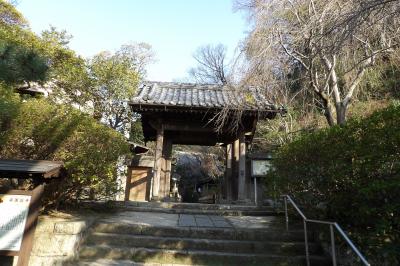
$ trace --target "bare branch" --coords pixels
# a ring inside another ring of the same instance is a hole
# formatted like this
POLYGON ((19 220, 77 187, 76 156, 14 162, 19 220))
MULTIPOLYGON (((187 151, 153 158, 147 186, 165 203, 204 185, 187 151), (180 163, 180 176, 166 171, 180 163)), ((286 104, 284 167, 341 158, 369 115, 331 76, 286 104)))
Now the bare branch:
MULTIPOLYGON (((337 115, 336 123, 343 124, 347 108, 364 75, 366 68, 372 67, 376 60, 400 45, 400 20, 397 15, 400 11, 400 1, 396 0, 284 0, 246 0, 246 7, 253 22, 253 28, 245 43, 246 55, 248 62, 247 72, 244 76, 244 80, 253 84, 261 84, 265 86, 276 86, 281 92, 275 94, 287 98, 286 102, 290 102, 299 95, 307 95, 307 90, 313 95, 317 95, 322 105, 330 125, 335 124, 332 116, 337 115), (300 75, 302 82, 296 81, 300 75), (290 84, 288 92, 286 85, 290 84)), ((310 98, 314 105, 316 99, 310 98)))
POLYGON ((227 74, 226 53, 226 47, 220 44, 216 46, 208 45, 199 48, 193 56, 196 61, 197 61, 198 65, 196 68, 192 68, 189 73, 197 82, 206 83, 210 83, 227 84, 228 82, 227 74))
POLYGON ((301 59, 297 56, 290 52, 286 47, 283 41, 283 39, 281 33, 278 33, 280 40, 281 47, 284 49, 285 53, 301 64, 306 70, 309 70, 309 67, 304 63, 302 59, 301 59))

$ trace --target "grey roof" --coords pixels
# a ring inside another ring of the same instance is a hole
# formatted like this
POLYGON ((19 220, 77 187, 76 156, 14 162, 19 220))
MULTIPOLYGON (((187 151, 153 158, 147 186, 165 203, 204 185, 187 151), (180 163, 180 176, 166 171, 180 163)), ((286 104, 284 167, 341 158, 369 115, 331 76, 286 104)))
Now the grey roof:
POLYGON ((25 178, 30 176, 34 177, 36 176, 45 177, 51 177, 58 176, 59 170, 63 167, 63 163, 55 161, 35 160, 0 160, 0 174, 3 177, 7 177, 7 175, 14 176, 14 175, 21 176, 21 178, 25 178))
POLYGON ((263 94, 261 89, 257 88, 251 88, 238 90, 231 87, 213 84, 199 84, 185 83, 163 82, 149 82, 141 85, 138 90, 136 96, 130 101, 130 105, 151 106, 182 107, 205 108, 212 108, 221 109, 226 107, 230 109, 239 109, 255 111, 263 111, 275 109, 274 105, 267 100, 263 94))

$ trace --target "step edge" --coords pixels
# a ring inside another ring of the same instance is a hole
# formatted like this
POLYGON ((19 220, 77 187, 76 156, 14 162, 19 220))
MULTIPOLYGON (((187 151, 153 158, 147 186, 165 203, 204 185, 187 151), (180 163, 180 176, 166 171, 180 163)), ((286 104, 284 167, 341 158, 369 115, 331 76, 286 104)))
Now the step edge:
MULTIPOLYGON (((80 248, 105 248, 109 250, 132 251, 132 252, 137 251, 154 252, 167 253, 187 255, 209 255, 222 256, 243 257, 247 257, 270 258, 305 258, 305 253, 304 255, 270 254, 252 253, 224 252, 201 250, 188 250, 184 249, 180 250, 172 249, 148 248, 142 247, 128 247, 130 248, 117 247, 110 245, 84 245, 80 248)), ((323 254, 320 255, 310 254, 309 258, 327 259, 323 254)))
MULTIPOLYGON (((129 238, 136 239, 140 238, 155 239, 153 240, 160 239, 176 240, 187 241, 191 241, 195 242, 206 241, 222 243, 230 242, 237 243, 244 243, 249 244, 253 243, 276 244, 293 244, 304 245, 304 241, 274 241, 266 240, 268 241, 258 240, 248 240, 226 239, 221 239, 199 238, 180 237, 164 236, 159 236, 135 234, 125 234, 111 233, 97 232, 93 232, 88 237, 89 239, 92 235, 96 236, 107 237, 119 237, 124 236, 125 238, 129 238)), ((318 245, 316 242, 312 241, 308 245, 318 245)))

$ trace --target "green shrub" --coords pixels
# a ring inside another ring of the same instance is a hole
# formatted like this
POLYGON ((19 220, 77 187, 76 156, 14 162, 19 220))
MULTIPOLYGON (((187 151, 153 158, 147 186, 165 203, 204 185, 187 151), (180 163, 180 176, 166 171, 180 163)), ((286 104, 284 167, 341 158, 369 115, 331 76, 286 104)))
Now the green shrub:
POLYGON ((129 151, 127 142, 121 134, 99 123, 87 115, 69 106, 51 104, 44 99, 32 99, 22 102, 12 97, 0 98, 0 126, 3 125, 0 137, 0 159, 37 159, 64 161, 68 176, 60 183, 52 185, 47 189, 50 193, 48 204, 52 205, 62 203, 74 203, 77 199, 88 197, 95 199, 107 199, 113 197, 117 191, 117 184, 116 180, 118 159, 129 151), (14 110, 10 113, 10 108, 14 110))
POLYGON ((272 188, 269 192, 276 196, 286 193, 293 195, 298 202, 303 205, 308 216, 336 220, 345 227, 359 246, 371 257, 380 261, 380 265, 400 265, 400 198, 398 194, 400 190, 400 106, 393 105, 385 109, 374 113, 370 117, 350 120, 344 127, 333 127, 302 136, 279 150, 273 163, 274 169, 266 179, 267 187, 272 188))

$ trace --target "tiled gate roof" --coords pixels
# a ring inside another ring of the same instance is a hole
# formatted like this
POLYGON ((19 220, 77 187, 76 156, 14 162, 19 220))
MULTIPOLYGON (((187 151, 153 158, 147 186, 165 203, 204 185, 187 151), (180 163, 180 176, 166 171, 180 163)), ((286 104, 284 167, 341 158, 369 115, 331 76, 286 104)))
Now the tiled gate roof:
POLYGON ((130 105, 151 106, 180 107, 195 108, 210 108, 221 109, 226 107, 230 109, 240 109, 252 111, 266 111, 275 109, 274 105, 267 100, 260 89, 256 88, 250 88, 246 90, 237 90, 231 87, 212 84, 198 84, 184 83, 162 82, 149 82, 140 86, 136 96, 130 101, 130 105))

